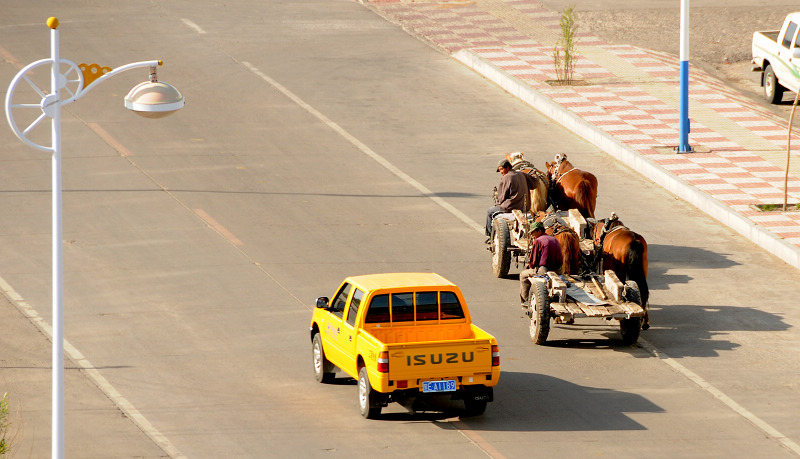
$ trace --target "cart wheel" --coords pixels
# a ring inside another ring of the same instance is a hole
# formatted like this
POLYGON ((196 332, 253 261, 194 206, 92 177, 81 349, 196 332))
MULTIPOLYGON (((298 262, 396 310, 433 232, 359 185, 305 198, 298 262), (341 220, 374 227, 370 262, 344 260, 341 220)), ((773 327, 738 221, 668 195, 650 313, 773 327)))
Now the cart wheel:
MULTIPOLYGON (((641 328, 641 317, 631 317, 633 318, 620 320, 620 329, 622 336, 623 343, 626 345, 633 345, 638 339, 641 328)), ((627 301, 635 303, 641 306, 641 297, 639 288, 635 281, 627 281, 625 284, 627 288, 626 299, 627 301)))
POLYGON ((531 303, 532 312, 531 310, 530 332, 531 340, 536 344, 541 345, 546 342, 550 328, 550 321, 548 291, 546 283, 537 281, 532 281, 532 285, 530 295, 533 296, 531 303))
POLYGON ((493 274, 498 278, 506 276, 509 271, 511 259, 511 254, 508 250, 510 244, 509 237, 509 232, 508 225, 505 219, 501 218, 495 218, 492 223, 493 229, 492 246, 493 244, 492 268, 493 274))
POLYGON ((764 98, 771 104, 776 104, 781 102, 784 90, 784 87, 779 83, 771 66, 772 65, 767 65, 764 71, 763 76, 764 98))

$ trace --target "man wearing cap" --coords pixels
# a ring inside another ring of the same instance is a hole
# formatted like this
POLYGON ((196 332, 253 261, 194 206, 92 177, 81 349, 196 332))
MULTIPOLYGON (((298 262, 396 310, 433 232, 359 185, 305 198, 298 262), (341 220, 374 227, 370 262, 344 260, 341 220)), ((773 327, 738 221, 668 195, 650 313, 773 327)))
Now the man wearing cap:
MULTIPOLYGON (((496 205, 487 210, 485 235, 491 238, 492 228, 492 222, 494 215, 518 209, 527 212, 528 208, 529 195, 528 182, 524 173, 513 170, 511 165, 508 159, 502 159, 498 164, 496 170, 502 174, 502 176, 497 191, 496 205)), ((487 238, 486 243, 491 241, 487 238)))
POLYGON ((540 222, 534 222, 531 227, 531 235, 533 243, 527 259, 527 268, 520 273, 520 297, 523 308, 529 305, 529 294, 532 281, 528 278, 539 275, 544 275, 549 271, 553 271, 559 274, 563 274, 563 257, 560 244, 556 238, 545 233, 544 225, 540 222))

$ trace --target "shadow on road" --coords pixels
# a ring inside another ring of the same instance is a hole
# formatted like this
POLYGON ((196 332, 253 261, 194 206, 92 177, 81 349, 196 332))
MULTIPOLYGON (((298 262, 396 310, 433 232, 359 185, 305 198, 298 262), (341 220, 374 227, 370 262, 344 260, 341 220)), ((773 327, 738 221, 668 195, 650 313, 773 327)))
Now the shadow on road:
MULTIPOLYGON (((501 378, 502 382, 495 389, 495 401, 489 405, 484 416, 461 418, 461 423, 470 429, 485 431, 527 431, 531 432, 552 431, 603 431, 646 430, 644 426, 630 418, 626 413, 660 413, 665 411, 640 395, 609 389, 583 386, 547 375, 504 371, 501 378)), ((435 424, 446 427, 440 422, 435 424)))
POLYGON ((730 259, 727 254, 719 253, 700 248, 681 246, 650 244, 648 250, 649 271, 647 276, 648 284, 651 290, 663 290, 674 284, 686 284, 693 279, 689 275, 669 273, 667 271, 679 271, 683 269, 723 269, 732 267, 741 264, 730 259))

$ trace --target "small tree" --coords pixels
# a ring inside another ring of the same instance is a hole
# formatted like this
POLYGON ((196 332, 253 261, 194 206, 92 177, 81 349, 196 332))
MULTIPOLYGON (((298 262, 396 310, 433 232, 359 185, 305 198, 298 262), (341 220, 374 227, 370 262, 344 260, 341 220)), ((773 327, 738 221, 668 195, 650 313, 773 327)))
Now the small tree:
POLYGON ((5 393, 0 401, 0 458, 5 458, 11 453, 14 445, 14 441, 18 430, 15 428, 13 434, 11 429, 10 412, 8 397, 8 393, 5 393))
POLYGON ((0 457, 5 457, 9 450, 10 445, 9 444, 10 441, 7 437, 10 425, 9 416, 9 410, 7 396, 6 392, 1 400, 0 398, 0 457))
POLYGON ((578 40, 576 36, 577 30, 574 14, 574 5, 570 5, 563 11, 559 21, 561 29, 561 36, 555 45, 553 54, 554 58, 554 63, 557 79, 560 83, 568 85, 573 83, 574 78, 574 72, 575 64, 579 56, 577 49, 577 44, 578 40))

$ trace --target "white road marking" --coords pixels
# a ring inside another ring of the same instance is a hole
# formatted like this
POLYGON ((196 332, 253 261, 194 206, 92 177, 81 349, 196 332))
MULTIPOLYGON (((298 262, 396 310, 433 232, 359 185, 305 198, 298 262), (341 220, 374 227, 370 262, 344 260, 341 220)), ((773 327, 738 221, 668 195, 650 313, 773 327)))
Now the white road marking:
POLYGON ((483 226, 478 224, 468 216, 445 201, 419 182, 402 171, 387 160, 364 144, 326 116, 309 105, 286 88, 265 74, 248 62, 242 62, 243 65, 266 82, 339 134, 365 154, 402 180, 416 189, 422 194, 430 199, 470 227, 483 234, 484 230, 483 226))
POLYGON ((181 18, 182 22, 194 30, 199 34, 206 34, 206 31, 205 31, 198 25, 189 19, 185 18, 181 18))
MULTIPOLYGON (((102 392, 129 418, 133 421, 135 425, 172 458, 179 459, 187 458, 123 396, 100 373, 83 355, 80 351, 64 338, 64 349, 67 357, 79 366, 102 392)), ((52 326, 46 322, 36 310, 25 301, 4 279, 0 276, 0 288, 15 305, 19 311, 33 323, 52 343, 53 337, 52 326)))
POLYGON ((638 341, 641 347, 680 374, 720 401, 770 437, 776 440, 784 446, 796 454, 800 455, 800 445, 788 438, 769 424, 750 412, 721 391, 713 386, 698 375, 682 365, 659 350, 649 342, 640 337, 638 341))
MULTIPOLYGON (((287 97, 335 131, 368 156, 373 159, 395 175, 435 202, 470 227, 483 234, 484 228, 469 217, 433 193, 423 185, 403 172, 384 158, 365 145, 323 114, 319 112, 283 86, 262 72, 249 62, 240 62, 244 66, 287 97)), ((651 354, 686 378, 698 385, 701 389, 712 395, 770 437, 776 440, 800 456, 800 446, 767 423, 750 412, 695 373, 669 357, 643 338, 639 338, 640 345, 651 354)))

